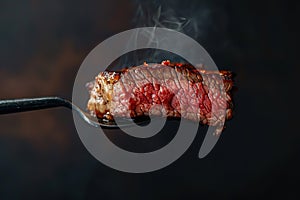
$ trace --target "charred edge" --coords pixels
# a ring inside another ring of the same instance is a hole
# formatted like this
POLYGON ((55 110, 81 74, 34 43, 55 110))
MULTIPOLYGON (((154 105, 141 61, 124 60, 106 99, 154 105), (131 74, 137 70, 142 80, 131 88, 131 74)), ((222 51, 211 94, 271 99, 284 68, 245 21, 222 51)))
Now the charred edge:
MULTIPOLYGON (((162 65, 170 67, 174 69, 178 72, 184 75, 187 79, 193 83, 198 82, 202 82, 203 80, 202 75, 208 75, 213 74, 220 75, 223 79, 224 81, 228 81, 228 83, 232 83, 232 79, 234 74, 230 71, 221 70, 221 71, 210 70, 206 70, 204 69, 204 65, 200 65, 200 69, 196 68, 192 65, 187 63, 173 63, 167 60, 168 61, 164 61, 160 64, 162 65)), ((121 70, 111 71, 105 71, 100 73, 101 77, 102 76, 109 81, 117 82, 122 74, 126 73, 131 68, 125 68, 121 70)), ((146 63, 144 63, 144 67, 145 66, 149 65, 146 63)))

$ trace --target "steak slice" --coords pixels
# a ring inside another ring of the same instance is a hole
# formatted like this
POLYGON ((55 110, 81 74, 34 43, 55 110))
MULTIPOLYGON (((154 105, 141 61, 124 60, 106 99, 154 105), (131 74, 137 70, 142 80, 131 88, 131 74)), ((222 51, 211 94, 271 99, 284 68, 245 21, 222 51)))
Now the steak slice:
POLYGON ((152 115, 168 117, 181 117, 191 120, 198 121, 204 124, 216 126, 223 124, 225 119, 231 119, 233 106, 230 92, 233 85, 232 76, 231 72, 225 71, 213 71, 199 70, 188 64, 176 63, 171 63, 168 61, 164 61, 160 64, 145 64, 140 66, 128 68, 121 71, 109 71, 101 72, 96 78, 94 82, 88 84, 90 95, 87 107, 92 114, 102 119, 113 120, 114 117, 120 117, 131 118, 142 116, 152 115))

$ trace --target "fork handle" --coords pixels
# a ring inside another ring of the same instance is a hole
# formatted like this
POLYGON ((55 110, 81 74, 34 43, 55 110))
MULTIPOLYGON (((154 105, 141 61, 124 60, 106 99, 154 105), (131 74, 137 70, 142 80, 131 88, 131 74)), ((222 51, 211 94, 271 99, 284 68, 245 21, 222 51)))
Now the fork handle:
POLYGON ((4 114, 20 112, 31 111, 35 110, 44 109, 64 106, 62 107, 72 108, 72 107, 71 103, 67 100, 59 97, 44 97, 40 98, 30 98, 16 99, 4 100, 0 100, 0 114, 4 114))

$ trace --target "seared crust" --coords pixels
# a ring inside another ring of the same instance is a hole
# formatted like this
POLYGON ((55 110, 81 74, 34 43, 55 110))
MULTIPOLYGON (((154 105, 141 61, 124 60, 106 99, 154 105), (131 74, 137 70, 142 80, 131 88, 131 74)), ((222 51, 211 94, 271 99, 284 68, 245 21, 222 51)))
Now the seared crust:
POLYGON ((144 64, 143 66, 133 67, 116 72, 101 72, 96 78, 94 83, 90 89, 90 97, 87 108, 93 114, 102 119, 113 120, 113 117, 136 117, 149 114, 176 117, 183 117, 195 121, 199 121, 203 124, 216 125, 224 123, 223 119, 230 119, 232 116, 232 111, 233 107, 230 92, 233 85, 232 77, 232 73, 228 71, 209 71, 202 69, 195 69, 192 65, 179 63, 171 63, 168 61, 164 61, 160 64, 144 64), (211 111, 214 106, 214 112, 211 111))

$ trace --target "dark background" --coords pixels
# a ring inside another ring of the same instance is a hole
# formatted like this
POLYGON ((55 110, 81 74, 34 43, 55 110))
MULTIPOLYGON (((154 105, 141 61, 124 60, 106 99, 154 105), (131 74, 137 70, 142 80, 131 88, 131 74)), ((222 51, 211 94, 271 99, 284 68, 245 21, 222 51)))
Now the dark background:
MULTIPOLYGON (((237 75, 235 80, 238 91, 235 95, 235 116, 228 124, 218 143, 208 156, 200 160, 197 156, 203 137, 199 135, 187 152, 173 164, 161 170, 145 174, 128 174, 110 169, 93 158, 81 143, 74 126, 71 111, 64 108, 0 116, 0 199, 136 199, 231 198, 272 198, 277 197, 286 199, 299 198, 299 143, 300 135, 296 127, 299 122, 297 96, 296 79, 300 71, 296 60, 299 19, 299 5, 286 1, 241 1, 237 0, 225 1, 163 1, 99 1, 95 2, 54 0, 50 1, 17 1, 1 0, 0 5, 0 99, 56 95, 71 99, 73 83, 78 69, 85 57, 98 43, 115 34, 134 27, 155 25, 153 18, 160 4, 163 11, 161 19, 179 20, 180 15, 189 20, 189 25, 177 28, 199 41, 210 54, 220 69, 233 70, 237 75), (137 12, 139 3, 143 12, 137 12)), ((166 28, 173 25, 165 24, 166 28)))

